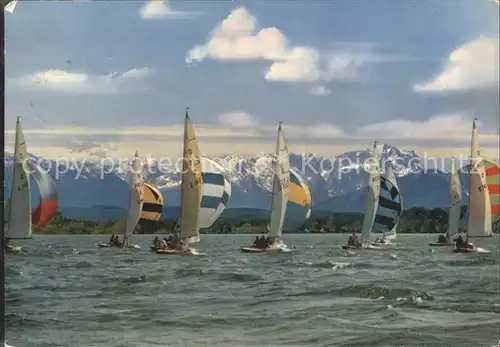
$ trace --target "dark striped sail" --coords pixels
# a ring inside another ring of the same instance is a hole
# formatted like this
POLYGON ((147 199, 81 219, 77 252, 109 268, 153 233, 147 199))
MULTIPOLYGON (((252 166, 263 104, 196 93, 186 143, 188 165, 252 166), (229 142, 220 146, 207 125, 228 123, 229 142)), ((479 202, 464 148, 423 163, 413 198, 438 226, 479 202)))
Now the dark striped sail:
POLYGON ((380 191, 377 211, 376 212, 375 220, 372 231, 374 233, 382 233, 386 234, 389 233, 395 235, 396 230, 403 208, 403 200, 395 178, 393 170, 391 165, 389 165, 386 174, 380 177, 380 191))
POLYGON ((158 223, 161 217, 163 210, 164 202, 164 198, 161 191, 153 184, 144 182, 143 204, 142 211, 139 222, 139 230, 136 229, 136 232, 141 233, 153 233, 156 231, 158 223))

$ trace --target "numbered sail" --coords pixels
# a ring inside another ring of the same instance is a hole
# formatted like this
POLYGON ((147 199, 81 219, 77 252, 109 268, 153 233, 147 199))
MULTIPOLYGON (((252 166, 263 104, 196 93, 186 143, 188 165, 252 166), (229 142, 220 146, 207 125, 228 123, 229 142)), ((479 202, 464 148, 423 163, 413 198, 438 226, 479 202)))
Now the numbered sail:
POLYGON ((482 237, 491 235, 492 231, 491 214, 491 208, 490 197, 487 182, 484 161, 481 156, 481 152, 479 142, 477 138, 478 134, 476 124, 476 120, 473 120, 473 126, 471 144, 471 155, 470 178, 469 199, 468 208, 467 231, 468 237, 482 237))
POLYGON ((40 231, 40 228, 51 220, 57 211, 58 205, 58 196, 55 183, 49 172, 33 162, 26 162, 34 179, 39 192, 39 201, 38 205, 32 214, 32 223, 36 231, 40 231))
POLYGON ((181 188, 181 205, 180 218, 181 240, 187 240, 188 243, 193 243, 199 241, 198 225, 199 211, 202 195, 202 190, 203 182, 201 172, 201 163, 199 150, 197 141, 193 127, 188 115, 186 111, 184 132, 183 169, 181 188))
POLYGON ((130 168, 130 195, 128 213, 126 221, 125 230, 125 236, 131 235, 136 227, 141 215, 143 206, 143 182, 142 165, 141 160, 136 151, 135 157, 132 161, 130 168))
POLYGON ((224 210, 229 202, 231 195, 231 184, 226 170, 221 165, 214 161, 201 156, 203 188, 203 193, 198 220, 198 228, 208 228, 217 220, 224 210))
POLYGON ((289 194, 284 221, 283 230, 288 231, 296 231, 310 218, 312 205, 310 190, 305 180, 301 175, 296 168, 290 168, 290 177, 289 194))
POLYGON ((461 209, 461 200, 462 190, 460 181, 456 167, 455 162, 455 158, 452 158, 451 164, 450 175, 450 204, 448 220, 447 239, 451 240, 454 235, 459 232, 460 225, 461 209))
POLYGON ((375 140, 373 147, 369 170, 369 179, 367 188, 367 192, 363 222, 361 233, 361 243, 365 244, 368 240, 373 227, 379 202, 380 186, 380 156, 377 145, 375 140))
POLYGON ((377 211, 375 216, 373 228, 373 233, 382 233, 387 234, 386 238, 395 239, 397 226, 403 209, 403 203, 402 196, 397 184, 392 165, 388 165, 385 175, 380 177, 380 188, 377 211))
POLYGON ((289 193, 290 171, 289 155, 282 127, 282 123, 280 122, 278 130, 278 136, 276 150, 276 156, 274 162, 274 168, 273 191, 271 207, 271 217, 269 227, 269 237, 274 238, 279 238, 282 234, 283 227, 289 193))
POLYGON ((8 229, 6 238, 11 239, 24 239, 31 238, 32 230, 31 199, 29 169, 27 166, 28 155, 26 142, 21 128, 20 118, 18 118, 16 127, 15 148, 14 160, 11 191, 11 198, 9 202, 8 215, 8 229))
POLYGON ((500 219, 500 165, 494 161, 483 157, 485 165, 486 172, 487 182, 490 198, 491 207, 492 221, 495 222, 500 219))

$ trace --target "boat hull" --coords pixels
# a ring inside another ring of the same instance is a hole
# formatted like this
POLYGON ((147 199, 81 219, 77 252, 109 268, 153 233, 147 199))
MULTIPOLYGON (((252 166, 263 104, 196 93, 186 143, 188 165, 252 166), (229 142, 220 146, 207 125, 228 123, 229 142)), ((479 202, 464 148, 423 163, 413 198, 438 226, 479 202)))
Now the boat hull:
POLYGON ((269 250, 265 248, 260 248, 248 247, 245 247, 241 248, 241 251, 245 253, 262 253, 269 252, 269 250))
POLYGON ((363 247, 358 247, 346 245, 342 245, 342 248, 345 250, 349 249, 350 250, 356 249, 360 249, 363 247))
POLYGON ((457 248, 452 251, 455 253, 471 253, 476 252, 476 249, 472 248, 463 248, 457 249, 457 248))
POLYGON ((454 243, 428 243, 429 246, 436 247, 450 246, 454 246, 456 244, 454 243))
POLYGON ((167 249, 159 249, 155 251, 157 254, 174 255, 183 255, 190 254, 190 250, 185 250, 167 249))
POLYGON ((98 247, 103 248, 107 248, 111 247, 111 245, 107 243, 102 243, 98 245, 98 247))
POLYGON ((372 245, 358 247, 346 245, 342 245, 342 248, 345 250, 356 250, 360 249, 369 250, 383 250, 384 248, 378 245, 370 244, 372 245))
POLYGON ((18 246, 14 246, 8 245, 6 249, 5 250, 6 253, 18 254, 19 253, 22 251, 22 247, 18 246))
POLYGON ((124 247, 121 248, 136 249, 140 249, 142 248, 138 245, 134 244, 129 244, 131 245, 128 245, 124 247))

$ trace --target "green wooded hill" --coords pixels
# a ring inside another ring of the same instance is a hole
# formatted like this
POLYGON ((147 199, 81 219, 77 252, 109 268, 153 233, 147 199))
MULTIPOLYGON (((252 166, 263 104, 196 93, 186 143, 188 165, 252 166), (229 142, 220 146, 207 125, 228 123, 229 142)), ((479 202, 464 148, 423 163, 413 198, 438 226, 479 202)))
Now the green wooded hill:
MULTIPOLYGON (((421 207, 416 207, 404 211, 398 225, 397 233, 445 233, 447 226, 448 213, 446 209, 428 209, 421 207)), ((41 228, 40 234, 104 234, 121 233, 124 229, 125 225, 124 221, 93 222, 78 220, 66 219, 58 214, 47 224, 41 228)), ((361 228, 363 215, 359 213, 335 213, 326 218, 309 220, 300 230, 294 232, 305 232, 318 233, 322 228, 325 233, 347 233, 360 232, 361 228)), ((219 219, 210 229, 202 230, 202 233, 265 233, 268 220, 263 218, 261 219, 219 219)), ((167 234, 173 229, 175 221, 167 220, 152 224, 141 221, 137 229, 137 233, 146 233, 167 234)), ((494 222, 494 232, 498 233, 500 229, 500 218, 494 222)))

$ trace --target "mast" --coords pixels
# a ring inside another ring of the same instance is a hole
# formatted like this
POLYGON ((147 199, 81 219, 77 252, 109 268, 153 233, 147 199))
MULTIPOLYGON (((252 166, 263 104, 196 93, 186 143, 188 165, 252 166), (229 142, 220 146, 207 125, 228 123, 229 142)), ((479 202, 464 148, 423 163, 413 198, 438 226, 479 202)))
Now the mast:
MULTIPOLYGON (((184 191, 182 188, 182 183, 184 179, 185 173, 185 169, 184 167, 186 158, 183 158, 183 165, 181 175, 181 181, 180 208, 179 213, 178 222, 176 226, 174 226, 174 235, 175 239, 180 241, 182 228, 181 223, 181 218, 183 209, 183 205, 182 203, 183 199, 184 191)), ((185 116, 183 142, 183 148, 182 152, 184 157, 185 148, 186 144, 187 132, 187 127, 186 125, 189 118, 188 110, 189 112, 189 107, 186 107, 185 112, 185 116)))
MULTIPOLYGON (((470 211, 471 192, 472 186, 472 178, 471 174, 472 172, 473 158, 475 154, 474 153, 476 145, 476 140, 477 142, 475 135, 476 123, 477 117, 473 117, 473 124, 471 140, 470 160, 470 164, 468 168, 469 180, 468 199, 466 221, 466 225, 468 226, 470 211)), ((466 234, 466 243, 468 243, 469 231, 467 227, 466 234)))

